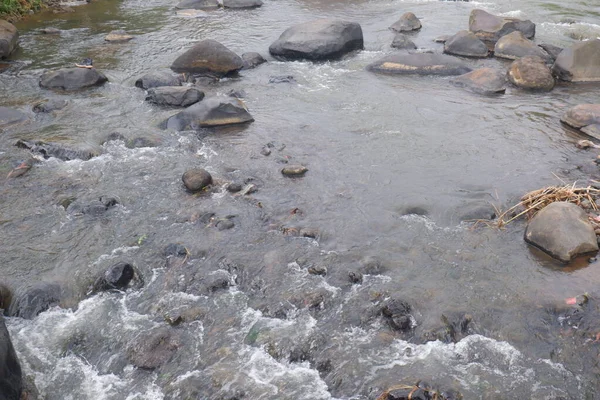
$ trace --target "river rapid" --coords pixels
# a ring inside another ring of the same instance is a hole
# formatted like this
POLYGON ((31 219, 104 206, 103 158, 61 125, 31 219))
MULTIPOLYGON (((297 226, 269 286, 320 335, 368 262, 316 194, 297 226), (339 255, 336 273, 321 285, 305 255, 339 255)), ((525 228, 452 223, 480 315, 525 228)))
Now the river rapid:
MULTIPOLYGON (((598 86, 560 84, 550 93, 529 93, 510 87, 504 95, 485 97, 451 86, 448 78, 381 76, 366 71, 364 66, 392 52, 390 27, 406 10, 416 13, 424 27, 410 38, 421 48, 441 52, 436 37, 468 28, 469 11, 476 8, 537 23, 536 41, 565 47, 580 39, 600 37, 600 4, 592 1, 497 0, 482 2, 371 0, 267 0, 255 10, 215 10, 198 19, 177 16, 171 0, 99 0, 59 14, 48 12, 34 15, 17 24, 21 39, 10 69, 0 75, 0 105, 26 112, 29 121, 0 130, 0 279, 14 290, 39 282, 58 282, 66 293, 62 308, 54 307, 31 320, 8 318, 7 323, 24 370, 47 400, 270 399, 375 399, 388 386, 422 380, 460 391, 466 399, 600 399, 599 345, 592 335, 600 331, 598 309, 585 316, 585 331, 564 315, 564 299, 585 292, 600 297, 600 263, 582 259, 565 268, 523 242, 524 220, 499 230, 463 221, 488 216, 517 202, 523 193, 548 185, 589 181, 595 154, 575 149, 578 136, 561 125, 558 118, 572 105, 598 102, 598 86), (133 82, 145 73, 167 69, 175 58, 198 41, 211 38, 239 54, 256 50, 270 62, 204 88, 208 95, 240 91, 255 122, 246 126, 191 132, 162 131, 158 125, 176 111, 151 105, 133 82), (293 23, 329 16, 361 23, 366 48, 332 63, 280 62, 268 57, 268 46, 293 23), (40 89, 37 81, 44 70, 69 66, 89 56, 110 81, 102 87, 69 94, 40 89), (10 170, 30 153, 13 145, 18 139, 51 141, 100 154, 88 161, 41 160, 22 178, 4 179, 10 170), (175 350, 167 363, 151 371, 133 367, 129 350, 156 329, 168 331, 175 350), (131 262, 137 269, 136 285, 126 291, 87 295, 91 282, 109 266, 120 261, 131 262), (389 298, 400 298, 411 305, 411 331, 396 332, 379 311, 389 298), (216 180, 211 190, 198 196, 185 192, 180 176, 192 166, 208 169, 216 180), (65 212, 65 201, 91 201, 102 196, 115 197, 120 203, 99 217, 65 212), (42 99, 67 99, 68 107, 50 114, 34 114, 30 106, 42 99), (279 173, 285 163, 303 164, 310 170, 301 178, 291 179, 279 173), (107 32, 124 29, 136 39, 122 44, 104 42, 107 32), (256 192, 237 196, 224 189, 229 182, 256 185, 256 192), (186 257, 167 260, 163 249, 172 242, 186 247, 186 257), (143 137, 154 147, 128 147, 127 139, 143 137), (217 220, 233 220, 233 229, 219 230, 217 220), (294 82, 270 83, 271 77, 294 76, 294 82), (62 30, 59 35, 40 34, 48 26, 62 30), (116 131, 126 140, 103 142, 116 131), (362 282, 351 282, 350 273, 363 274, 362 282), (173 317, 183 316, 183 322, 171 328, 173 317)), ((498 59, 468 60, 470 65, 507 68, 509 63, 498 59)))

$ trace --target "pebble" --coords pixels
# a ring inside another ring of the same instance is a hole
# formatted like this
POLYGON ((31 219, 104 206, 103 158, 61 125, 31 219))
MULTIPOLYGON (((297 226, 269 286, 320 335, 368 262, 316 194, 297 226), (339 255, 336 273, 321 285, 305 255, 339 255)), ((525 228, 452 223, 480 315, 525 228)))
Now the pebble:
POLYGON ((304 166, 300 165, 289 165, 285 167, 281 170, 281 174, 288 176, 300 176, 306 173, 309 169, 304 166))

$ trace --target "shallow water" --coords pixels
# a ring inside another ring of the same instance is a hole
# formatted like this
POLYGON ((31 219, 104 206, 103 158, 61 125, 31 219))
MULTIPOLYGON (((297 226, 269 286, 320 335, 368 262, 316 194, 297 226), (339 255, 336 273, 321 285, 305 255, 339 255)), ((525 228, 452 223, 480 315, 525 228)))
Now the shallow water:
MULTIPOLYGON (((441 52, 433 38, 467 28, 469 11, 474 8, 535 21, 538 41, 567 47, 575 38, 600 37, 599 6, 584 1, 556 2, 499 0, 490 2, 269 0, 258 10, 210 11, 205 18, 178 18, 170 1, 101 0, 63 14, 38 14, 19 24, 21 48, 14 58, 19 71, 0 74, 0 103, 28 113, 30 121, 0 131, 0 178, 29 153, 13 146, 17 139, 56 141, 102 154, 88 161, 41 160, 22 178, 2 181, 0 188, 0 277, 14 288, 40 281, 59 281, 71 295, 64 306, 76 304, 99 273, 119 260, 133 262, 144 282, 143 288, 92 296, 70 309, 55 308, 30 321, 11 318, 8 325, 23 364, 47 399, 333 399, 374 399, 388 386, 423 379, 460 390, 466 398, 599 399, 598 343, 563 324, 554 309, 565 298, 586 292, 597 296, 600 264, 583 260, 565 269, 524 243, 522 220, 500 231, 462 222, 474 208, 508 208, 525 192, 563 181, 587 184, 589 176, 575 167, 590 171, 594 154, 574 148, 579 137, 559 124, 559 118, 570 105, 597 101, 598 86, 561 84, 548 94, 526 93, 510 87, 503 96, 482 97, 452 86, 447 78, 378 76, 365 71, 364 66, 393 51, 389 46, 394 35, 387 29, 404 11, 412 11, 423 21, 423 29, 410 37, 419 47, 441 52), (365 50, 331 63, 270 62, 206 89, 207 94, 224 94, 236 88, 247 92, 244 100, 256 121, 245 127, 197 132, 162 131, 157 125, 176 111, 149 105, 133 82, 146 72, 168 68, 172 61, 196 41, 212 37, 238 53, 257 51, 267 57, 268 47, 290 24, 324 16, 360 21, 365 37, 365 50), (137 370, 128 362, 127 351, 139 334, 166 326, 163 316, 187 310, 195 316, 172 330, 180 345, 170 362, 154 371, 137 370), (68 66, 88 56, 111 81, 101 88, 66 94, 39 89, 38 78, 44 69, 68 66), (412 304, 415 329, 411 335, 397 334, 374 311, 390 296, 399 296, 412 304), (422 340, 428 331, 442 327, 442 315, 452 319, 467 313, 473 317, 473 331, 455 343, 422 340), (70 215, 57 203, 68 197, 88 202, 101 196, 115 196, 120 204, 100 217, 70 215), (195 165, 209 170, 218 181, 210 193, 193 196, 182 190, 181 173, 195 165), (183 265, 167 268, 162 249, 175 241, 191 252, 183 265), (129 149, 122 141, 101 144, 111 132, 154 140, 159 146, 129 149), (46 98, 68 98, 69 106, 50 115, 32 113, 31 104, 46 98), (379 259, 379 272, 365 275, 362 285, 352 285, 347 276, 370 256, 379 259), (234 285, 225 290, 201 291, 195 285, 227 271, 234 285), (284 162, 305 164, 310 170, 302 179, 288 179, 279 174, 284 162), (230 181, 255 183, 259 190, 248 196, 231 195, 224 187, 230 181), (136 37, 126 44, 105 43, 106 33, 122 28, 136 37), (234 229, 221 231, 200 216, 208 213, 235 221, 234 229), (290 228, 318 229, 316 240, 286 235, 290 228), (270 77, 293 75, 296 83, 269 84, 270 77), (308 267, 327 266, 326 277, 308 274, 308 267), (41 35, 41 28, 59 27, 61 35, 41 35), (273 153, 266 158, 259 151, 272 141, 273 153)), ((506 62, 490 59, 467 61, 473 66, 508 67, 506 62)))

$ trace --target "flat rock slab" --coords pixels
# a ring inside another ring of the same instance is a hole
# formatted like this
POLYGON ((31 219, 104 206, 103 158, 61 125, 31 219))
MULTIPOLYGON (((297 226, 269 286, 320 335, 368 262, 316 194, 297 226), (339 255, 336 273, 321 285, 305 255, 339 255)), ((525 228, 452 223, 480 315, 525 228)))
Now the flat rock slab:
POLYGON ((145 100, 158 105, 186 107, 201 101, 204 97, 204 93, 196 88, 184 86, 161 86, 163 87, 152 88, 148 90, 148 95, 145 100))
POLYGON ((0 20, 0 59, 7 57, 13 52, 16 47, 19 37, 17 29, 14 25, 4 20, 0 20))
POLYGON ((239 56, 220 43, 214 40, 208 39, 200 42, 196 44, 190 49, 176 59, 171 66, 172 70, 179 73, 204 74, 220 77, 230 74, 239 70, 243 67, 243 61, 239 56))
POLYGON ((600 104, 580 104, 568 110, 561 119, 561 122, 577 129, 580 129, 587 126, 600 124, 600 104))
POLYGON ((551 60, 550 55, 540 47, 530 40, 525 37, 521 31, 514 31, 500 38, 496 43, 494 49, 494 56, 513 60, 527 56, 538 56, 547 62, 551 60))
POLYGON ((257 8, 263 5, 263 2, 260 0, 222 0, 222 4, 224 8, 241 9, 257 8))
POLYGON ((310 60, 329 60, 339 58, 352 51, 364 49, 363 35, 361 27, 358 23, 332 19, 320 19, 313 21, 302 23, 289 28, 269 47, 269 51, 273 56, 289 60, 305 59, 310 60))
POLYGON ((27 115, 17 110, 5 107, 0 106, 0 128, 27 120, 27 115))
POLYGON ((407 12, 401 16, 399 20, 390 26, 390 29, 397 32, 408 32, 417 30, 421 29, 422 25, 419 19, 411 12, 407 12))
POLYGON ((438 54, 398 54, 385 57, 378 61, 367 66, 367 70, 378 73, 390 74, 407 75, 415 74, 422 75, 439 75, 443 76, 454 75, 461 75, 471 71, 471 68, 460 60, 450 56, 438 54))
POLYGON ((178 131, 187 130, 196 130, 205 127, 211 127, 240 124, 254 122, 253 118, 246 109, 242 101, 238 99, 229 97, 211 97, 193 105, 168 119, 165 124, 167 129, 174 129, 178 131))
POLYGON ((476 93, 487 95, 491 95, 505 92, 506 88, 506 74, 492 68, 481 68, 455 78, 451 81, 454 85, 465 88, 476 93))
POLYGON ((558 56, 553 67, 553 73, 560 79, 565 81, 580 82, 596 82, 600 81, 600 39, 594 39, 578 43, 571 47, 563 50, 558 56))
POLYGON ((508 78, 511 83, 518 87, 531 90, 548 91, 552 90, 555 84, 555 81, 550 70, 546 65, 542 58, 534 56, 527 56, 515 60, 511 65, 508 72, 508 78))
POLYGON ((175 75, 170 72, 164 71, 162 72, 153 72, 145 75, 141 77, 135 82, 135 86, 146 90, 151 88, 165 86, 181 86, 183 79, 182 75, 175 75))
POLYGON ((524 21, 514 18, 506 18, 493 15, 481 9, 475 9, 471 11, 469 22, 469 30, 474 33, 482 40, 490 42, 495 42, 505 35, 514 31, 521 31, 527 39, 532 39, 535 35, 535 24, 528 20, 524 21))
POLYGON ((487 45, 477 37, 474 33, 467 31, 461 31, 446 40, 444 46, 444 52, 450 54, 462 56, 483 58, 487 57, 489 53, 487 45))
POLYGON ((189 9, 204 10, 215 9, 219 7, 219 4, 217 0, 184 0, 180 2, 174 7, 181 9, 189 9))
POLYGON ((39 83, 41 87, 50 89, 75 90, 101 85, 108 81, 107 77, 105 75, 93 68, 67 68, 54 71, 50 71, 43 74, 40 79, 39 83))
POLYGON ((563 262, 569 262, 576 256, 592 252, 598 251, 598 245, 595 233, 586 213, 580 207, 568 202, 554 202, 542 209, 529 223, 525 232, 525 241, 539 248, 553 257, 563 262))

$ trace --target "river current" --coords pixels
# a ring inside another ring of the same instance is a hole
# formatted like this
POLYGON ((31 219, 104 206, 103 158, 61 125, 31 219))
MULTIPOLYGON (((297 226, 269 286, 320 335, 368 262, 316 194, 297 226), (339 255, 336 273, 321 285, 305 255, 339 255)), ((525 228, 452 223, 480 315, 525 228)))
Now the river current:
MULTIPOLYGON (((406 11, 415 12, 424 28, 410 36, 419 48, 442 52, 434 38, 468 28, 469 12, 476 7, 497 14, 531 20, 537 24, 536 41, 565 47, 578 40, 600 37, 600 2, 578 1, 494 0, 485 2, 354 0, 265 0, 262 7, 252 10, 208 10, 202 18, 185 18, 175 14, 174 0, 100 0, 73 7, 72 12, 36 14, 18 23, 21 49, 12 58, 13 68, 0 74, 0 105, 18 109, 30 116, 27 122, 0 130, 0 280, 15 290, 39 282, 58 282, 67 294, 62 308, 55 307, 30 320, 7 318, 8 326, 26 375, 31 376, 47 400, 190 399, 375 399, 385 388, 421 379, 462 393, 465 399, 600 399, 599 344, 564 321, 564 299, 587 292, 591 299, 600 295, 600 262, 579 261, 565 268, 523 242, 524 221, 516 221, 501 231, 471 222, 517 203, 522 194, 544 186, 577 182, 587 186, 595 154, 579 150, 573 144, 581 137, 560 125, 559 118, 572 105, 597 102, 599 86, 559 84, 551 93, 530 93, 509 87, 504 95, 485 98, 451 85, 448 78, 379 76, 366 71, 364 66, 396 50, 390 48, 393 33, 387 29, 406 11), (216 39, 237 53, 259 51, 270 62, 205 88, 207 95, 244 91, 244 101, 256 122, 246 126, 197 132, 173 132, 158 127, 168 117, 177 111, 145 103, 144 91, 134 86, 135 79, 150 71, 167 70, 176 57, 201 39, 216 39), (361 23, 366 48, 332 63, 281 62, 268 57, 268 47, 289 25, 327 16, 361 23), (73 93, 54 93, 37 86, 44 69, 67 67, 89 56, 110 81, 102 87, 73 93), (86 161, 39 160, 27 174, 16 179, 3 179, 29 152, 14 146, 17 139, 53 141, 73 148, 89 149, 100 155, 86 161), (128 351, 145 333, 167 329, 176 344, 169 362, 151 371, 133 367, 128 351), (95 277, 120 260, 132 263, 138 271, 137 284, 126 291, 86 295, 95 277), (401 298, 412 306, 411 334, 395 332, 377 311, 390 298, 401 298), (193 196, 185 191, 180 177, 189 167, 207 168, 216 180, 211 192, 193 196), (91 201, 105 195, 119 200, 115 207, 100 216, 69 214, 62 205, 66 200, 91 201), (450 340, 426 340, 431 333, 468 319, 470 328, 450 340), (41 99, 68 99, 68 106, 51 114, 34 114, 30 107, 41 99), (309 170, 302 178, 290 179, 279 172, 285 163, 304 164, 309 170), (185 247, 189 253, 183 260, 165 260, 164 248, 173 242, 185 247), (107 32, 122 29, 136 37, 126 44, 105 43, 107 32), (229 181, 255 185, 257 191, 236 196, 225 189, 229 181), (127 140, 143 136, 153 147, 127 147, 127 140), (220 231, 214 221, 233 220, 234 228, 220 231), (173 315, 185 315, 184 322, 172 328, 167 322, 173 315), (349 272, 363 273, 362 283, 350 282, 349 272), (225 279, 224 289, 206 286, 217 278, 225 279), (293 76, 293 82, 270 83, 271 78, 293 76), (117 132, 127 139, 105 142, 109 134, 117 132), (60 35, 41 34, 43 28, 60 28, 60 35)), ((502 59, 467 60, 471 66, 509 67, 502 59)))

